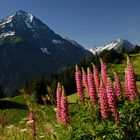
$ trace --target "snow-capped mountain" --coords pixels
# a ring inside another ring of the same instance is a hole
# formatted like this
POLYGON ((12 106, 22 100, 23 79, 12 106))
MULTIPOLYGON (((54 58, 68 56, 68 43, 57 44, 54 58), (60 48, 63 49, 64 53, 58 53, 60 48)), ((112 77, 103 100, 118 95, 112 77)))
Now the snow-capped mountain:
POLYGON ((34 75, 43 75, 47 76, 51 73, 65 66, 71 65, 75 63, 81 59, 81 58, 86 57, 91 54, 91 53, 76 42, 69 39, 64 38, 57 34, 41 21, 30 13, 20 10, 5 18, 0 21, 0 67, 1 65, 0 72, 0 83, 5 87, 7 91, 13 88, 18 84, 23 82, 31 76, 34 75))
POLYGON ((113 41, 112 42, 107 44, 103 46, 97 46, 93 48, 89 49, 89 51, 90 51, 94 54, 98 53, 96 54, 98 54, 103 51, 105 50, 109 50, 114 49, 118 51, 120 51, 121 48, 125 48, 126 50, 130 50, 134 48, 134 44, 133 46, 129 41, 120 39, 113 41))

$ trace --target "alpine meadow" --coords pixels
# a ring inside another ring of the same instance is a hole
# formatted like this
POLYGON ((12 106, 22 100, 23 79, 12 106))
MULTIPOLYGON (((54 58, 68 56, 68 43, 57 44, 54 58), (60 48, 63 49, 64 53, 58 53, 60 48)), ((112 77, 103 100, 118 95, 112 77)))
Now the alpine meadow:
POLYGON ((84 1, 76 0, 66 1, 62 0, 58 1, 52 1, 30 0, 27 2, 14 0, 11 2, 5 0, 0 3, 0 84, 0 140, 140 140, 140 40, 139 35, 140 11, 138 7, 140 3, 138 0, 130 1, 125 0, 111 1, 110 0, 102 1, 91 0, 84 1))

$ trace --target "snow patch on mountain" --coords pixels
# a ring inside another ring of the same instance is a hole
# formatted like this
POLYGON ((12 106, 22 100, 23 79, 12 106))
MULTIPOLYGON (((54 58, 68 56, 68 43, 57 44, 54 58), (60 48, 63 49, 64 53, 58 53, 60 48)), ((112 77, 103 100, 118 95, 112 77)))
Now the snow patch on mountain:
POLYGON ((45 53, 50 54, 50 53, 47 48, 40 48, 43 53, 45 53))
POLYGON ((5 28, 5 25, 2 25, 0 28, 5 28))
POLYGON ((34 17, 31 13, 28 13, 29 21, 32 22, 34 17))
POLYGON ((34 17, 31 13, 28 13, 21 10, 17 11, 14 15, 22 16, 23 17, 27 17, 27 20, 30 22, 32 22, 34 17))
POLYGON ((13 27, 13 25, 14 24, 10 23, 10 27, 13 27))
POLYGON ((51 41, 55 44, 61 44, 63 43, 59 40, 52 39, 54 40, 51 41))
POLYGON ((15 32, 11 31, 7 31, 9 32, 2 33, 0 36, 0 37, 4 37, 11 36, 15 35, 15 32))
POLYGON ((11 22, 14 16, 14 14, 10 16, 5 18, 4 20, 0 21, 0 26, 2 26, 11 22))
POLYGON ((20 19, 24 18, 25 20, 25 22, 28 28, 33 28, 31 25, 32 22, 34 18, 34 16, 30 13, 25 12, 21 10, 18 11, 11 15, 0 21, 0 28, 4 28, 6 24, 10 24, 10 27, 13 27, 12 21, 14 17, 17 17, 17 20, 20 21, 20 19))
POLYGON ((97 47, 91 48, 88 50, 94 54, 99 53, 102 51, 103 47, 99 46, 97 47))
POLYGON ((33 28, 33 26, 31 26, 27 21, 26 24, 28 28, 33 28))

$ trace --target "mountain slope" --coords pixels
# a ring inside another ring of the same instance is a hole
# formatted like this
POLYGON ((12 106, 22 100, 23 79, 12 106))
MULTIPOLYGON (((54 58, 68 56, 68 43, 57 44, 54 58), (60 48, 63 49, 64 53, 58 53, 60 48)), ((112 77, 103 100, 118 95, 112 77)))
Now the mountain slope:
POLYGON ((126 50, 130 50, 134 48, 134 44, 133 46, 129 41, 120 39, 113 41, 112 42, 107 44, 107 45, 102 46, 98 46, 90 49, 88 50, 90 51, 94 54, 99 53, 105 50, 109 50, 114 49, 118 51, 120 51, 121 48, 125 48, 126 50))
POLYGON ((74 64, 82 58, 91 55, 89 51, 84 49, 82 46, 75 42, 67 39, 62 38, 61 36, 57 34, 46 25, 30 13, 25 12, 20 10, 16 12, 10 16, 5 18, 0 21, 0 67, 1 65, 0 74, 0 82, 5 88, 7 95, 10 95, 11 90, 16 86, 21 83, 22 83, 32 75, 44 75, 46 76, 62 67, 74 64))

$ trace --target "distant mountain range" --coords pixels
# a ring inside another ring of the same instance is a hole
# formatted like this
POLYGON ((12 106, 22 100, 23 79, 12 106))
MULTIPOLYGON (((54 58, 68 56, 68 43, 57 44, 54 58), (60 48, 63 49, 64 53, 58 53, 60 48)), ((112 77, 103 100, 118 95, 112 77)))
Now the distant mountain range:
POLYGON ((107 44, 103 46, 97 46, 90 49, 88 50, 90 51, 94 54, 98 53, 96 54, 98 54, 103 51, 105 50, 109 50, 114 49, 118 51, 122 50, 121 49, 121 48, 125 48, 126 50, 130 50, 134 48, 134 45, 130 43, 130 42, 126 40, 118 39, 119 40, 112 41, 112 42, 107 44))
POLYGON ((92 54, 92 53, 85 49, 80 45, 76 42, 68 38, 64 38, 57 34, 41 21, 30 13, 20 10, 5 18, 0 21, 0 82, 4 87, 8 97, 11 93, 12 89, 14 89, 17 85, 22 83, 31 76, 36 75, 43 75, 47 76, 51 73, 63 67, 72 65, 79 61, 81 58, 86 57, 92 54))

